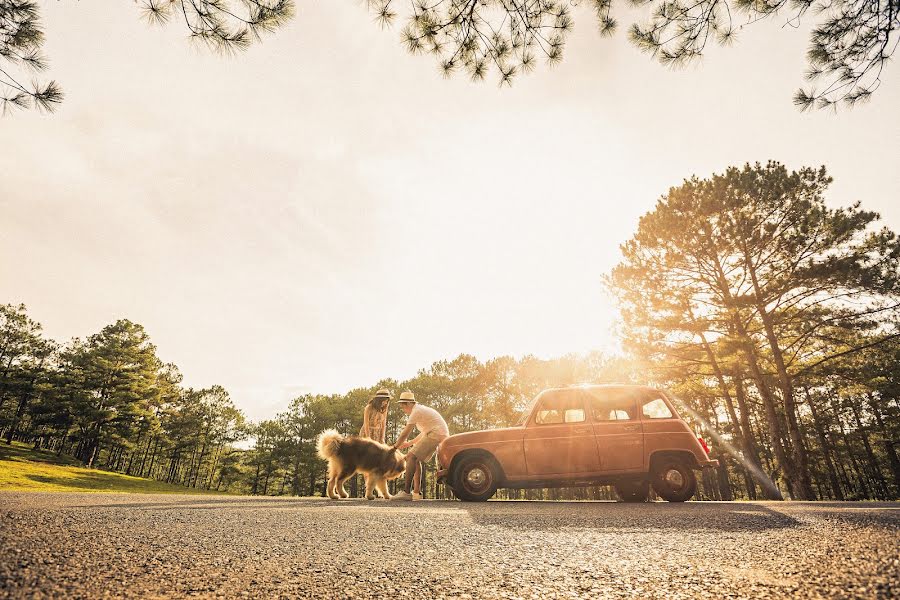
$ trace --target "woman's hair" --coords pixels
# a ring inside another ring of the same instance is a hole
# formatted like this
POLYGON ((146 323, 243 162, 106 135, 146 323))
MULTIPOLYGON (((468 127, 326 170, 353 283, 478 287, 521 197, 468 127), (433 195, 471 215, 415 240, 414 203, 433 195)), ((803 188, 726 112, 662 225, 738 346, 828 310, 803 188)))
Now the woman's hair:
POLYGON ((384 396, 375 396, 370 399, 369 404, 373 409, 379 412, 385 412, 388 404, 389 398, 384 396))

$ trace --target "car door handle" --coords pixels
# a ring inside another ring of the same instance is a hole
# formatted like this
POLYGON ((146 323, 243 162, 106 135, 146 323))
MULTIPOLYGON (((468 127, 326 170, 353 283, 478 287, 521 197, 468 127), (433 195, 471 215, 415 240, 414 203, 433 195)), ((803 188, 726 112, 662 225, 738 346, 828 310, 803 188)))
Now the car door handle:
POLYGON ((574 429, 573 427, 573 432, 577 434, 584 434, 589 432, 589 428, 585 427, 575 427, 574 429))
POLYGON ((640 427, 638 424, 630 424, 628 425, 624 425, 623 428, 626 431, 638 431, 640 427))

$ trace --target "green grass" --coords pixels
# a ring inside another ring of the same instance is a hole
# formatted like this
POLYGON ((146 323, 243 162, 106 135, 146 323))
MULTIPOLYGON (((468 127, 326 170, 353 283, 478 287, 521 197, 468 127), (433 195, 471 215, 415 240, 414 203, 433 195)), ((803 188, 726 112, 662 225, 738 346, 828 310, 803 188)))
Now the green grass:
POLYGON ((216 493, 163 483, 154 480, 95 469, 84 468, 80 462, 70 457, 60 456, 47 452, 35 451, 29 446, 15 442, 9 446, 4 441, 0 441, 0 491, 83 492, 167 493, 192 494, 207 494, 216 493))

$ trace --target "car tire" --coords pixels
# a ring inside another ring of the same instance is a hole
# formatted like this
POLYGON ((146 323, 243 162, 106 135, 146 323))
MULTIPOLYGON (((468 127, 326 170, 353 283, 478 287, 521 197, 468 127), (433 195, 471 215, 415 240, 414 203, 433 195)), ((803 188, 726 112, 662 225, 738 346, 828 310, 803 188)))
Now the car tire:
POLYGON ((651 484, 655 492, 663 499, 670 502, 684 502, 693 497, 697 489, 697 480, 692 467, 683 460, 675 458, 668 458, 659 461, 655 464, 651 474, 651 484))
POLYGON ((486 501, 493 496, 497 488, 499 471, 493 459, 484 455, 477 454, 463 457, 454 469, 451 484, 451 488, 458 499, 469 502, 481 502, 486 501))
POLYGON ((617 494, 622 501, 628 503, 641 503, 647 501, 650 493, 650 482, 645 479, 640 481, 625 481, 617 483, 614 487, 617 494))

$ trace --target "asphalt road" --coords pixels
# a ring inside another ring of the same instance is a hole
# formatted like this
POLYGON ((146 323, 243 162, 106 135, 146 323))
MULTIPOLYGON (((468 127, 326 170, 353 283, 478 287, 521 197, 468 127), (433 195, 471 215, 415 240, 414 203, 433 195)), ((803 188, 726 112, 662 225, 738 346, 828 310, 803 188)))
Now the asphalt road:
POLYGON ((879 598, 900 597, 900 504, 758 503, 705 503, 628 505, 611 503, 491 502, 484 504, 432 501, 409 503, 356 500, 96 494, 0 494, 0 597, 203 597, 568 598, 879 598))

